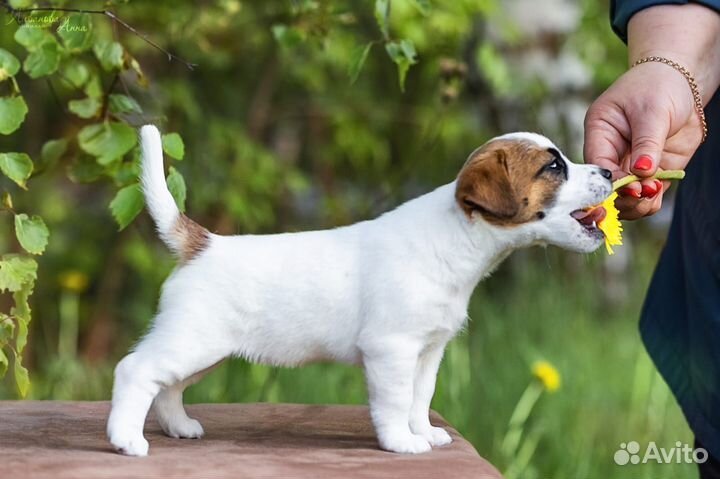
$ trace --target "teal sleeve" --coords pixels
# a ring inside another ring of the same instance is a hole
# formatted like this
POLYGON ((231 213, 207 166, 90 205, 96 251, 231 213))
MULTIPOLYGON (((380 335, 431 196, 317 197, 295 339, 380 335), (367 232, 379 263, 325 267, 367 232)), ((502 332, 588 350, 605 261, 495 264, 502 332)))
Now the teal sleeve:
POLYGON ((641 10, 652 6, 670 4, 677 5, 681 5, 689 3, 697 3, 708 7, 720 12, 720 0, 702 0, 691 2, 687 0, 612 0, 610 10, 611 22, 614 32, 625 42, 627 42, 627 26, 630 19, 634 14, 641 10))

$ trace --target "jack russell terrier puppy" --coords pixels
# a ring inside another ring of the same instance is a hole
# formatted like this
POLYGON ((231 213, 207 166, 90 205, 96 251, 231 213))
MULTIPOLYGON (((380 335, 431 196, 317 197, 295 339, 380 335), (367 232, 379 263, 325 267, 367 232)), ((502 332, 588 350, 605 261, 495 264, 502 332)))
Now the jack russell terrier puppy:
POLYGON ((296 366, 315 361, 330 360, 363 365, 368 385, 370 413, 381 449, 400 453, 422 453, 451 442, 448 432, 429 423, 429 409, 444 348, 467 321, 467 309, 473 288, 516 248, 552 244, 578 252, 592 252, 603 243, 603 234, 583 209, 598 204, 611 194, 611 172, 597 167, 570 163, 549 139, 534 133, 515 133, 497 137, 475 150, 453 181, 372 220, 330 230, 266 235, 217 236, 180 213, 166 185, 160 132, 150 124, 141 128, 142 183, 148 209, 163 240, 181 261, 163 286, 158 312, 148 333, 116 367, 111 411, 107 426, 108 439, 119 453, 135 456, 147 456, 149 445, 143 435, 144 421, 152 405, 165 434, 177 438, 200 438, 204 432, 199 422, 186 415, 182 401, 183 390, 228 356, 276 366, 296 366))

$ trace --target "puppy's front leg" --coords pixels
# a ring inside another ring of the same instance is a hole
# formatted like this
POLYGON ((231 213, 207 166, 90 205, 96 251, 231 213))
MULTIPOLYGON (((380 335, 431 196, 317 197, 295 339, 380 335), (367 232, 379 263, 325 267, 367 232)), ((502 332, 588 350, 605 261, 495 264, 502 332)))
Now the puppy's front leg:
POLYGON ((413 380, 418 358, 419 349, 418 345, 410 344, 406 339, 375 341, 367 347, 363 348, 363 360, 368 386, 371 416, 381 449, 401 453, 420 453, 432 450, 429 442, 421 436, 412 433, 409 427, 409 415, 413 397, 413 380))
POLYGON ((438 370, 444 351, 445 343, 422 353, 418 362, 414 382, 414 394, 409 423, 412 432, 422 436, 433 446, 442 446, 452 442, 452 438, 443 428, 432 426, 429 420, 429 410, 435 387, 438 370))

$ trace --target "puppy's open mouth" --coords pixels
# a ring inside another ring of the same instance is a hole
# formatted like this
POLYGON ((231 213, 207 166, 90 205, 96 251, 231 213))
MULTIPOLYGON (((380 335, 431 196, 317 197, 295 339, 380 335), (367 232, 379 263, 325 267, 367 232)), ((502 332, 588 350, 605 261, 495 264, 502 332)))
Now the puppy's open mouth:
POLYGON ((598 226, 601 221, 605 219, 607 212, 603 206, 595 206, 597 207, 575 210, 570 214, 591 236, 604 237, 604 234, 598 226))

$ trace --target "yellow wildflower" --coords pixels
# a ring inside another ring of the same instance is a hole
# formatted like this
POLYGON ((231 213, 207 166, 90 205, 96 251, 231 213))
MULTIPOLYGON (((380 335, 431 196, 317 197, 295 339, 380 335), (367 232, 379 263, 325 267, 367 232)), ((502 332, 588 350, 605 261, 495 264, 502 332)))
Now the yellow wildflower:
POLYGON ((553 392, 559 389, 561 384, 561 379, 559 371, 550 363, 547 361, 536 361, 532 367, 532 372, 535 377, 540 380, 540 381, 548 392, 553 392))
POLYGON ((89 281, 88 276, 83 272, 76 270, 68 270, 59 275, 59 280, 60 286, 64 289, 80 294, 87 288, 89 281))
POLYGON ((622 225, 618 218, 619 211, 615 206, 615 200, 619 195, 614 191, 611 196, 606 199, 600 206, 604 208, 607 216, 597 223, 598 228, 605 234, 605 244, 608 254, 612 255, 614 252, 611 246, 618 245, 622 245, 622 225))

